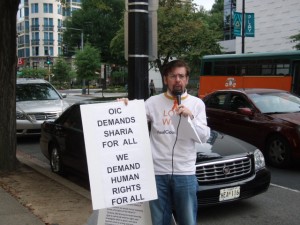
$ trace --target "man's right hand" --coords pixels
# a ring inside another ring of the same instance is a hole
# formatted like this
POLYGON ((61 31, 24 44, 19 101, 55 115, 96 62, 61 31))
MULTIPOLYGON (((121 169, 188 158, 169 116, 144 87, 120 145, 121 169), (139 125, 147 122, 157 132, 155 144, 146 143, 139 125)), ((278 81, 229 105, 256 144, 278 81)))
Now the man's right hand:
POLYGON ((128 105, 129 99, 127 98, 117 98, 116 101, 119 102, 124 102, 125 105, 128 105))

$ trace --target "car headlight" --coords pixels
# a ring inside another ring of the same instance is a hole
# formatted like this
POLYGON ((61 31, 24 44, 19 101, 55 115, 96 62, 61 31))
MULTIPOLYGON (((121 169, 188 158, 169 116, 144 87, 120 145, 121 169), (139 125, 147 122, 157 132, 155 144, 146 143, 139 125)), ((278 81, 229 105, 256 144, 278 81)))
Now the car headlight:
POLYGON ((256 170, 258 170, 264 167, 265 167, 265 161, 264 157, 262 153, 259 149, 256 149, 254 152, 255 169, 256 170))
POLYGON ((16 119, 19 120, 26 120, 27 119, 25 114, 21 111, 16 111, 16 119))

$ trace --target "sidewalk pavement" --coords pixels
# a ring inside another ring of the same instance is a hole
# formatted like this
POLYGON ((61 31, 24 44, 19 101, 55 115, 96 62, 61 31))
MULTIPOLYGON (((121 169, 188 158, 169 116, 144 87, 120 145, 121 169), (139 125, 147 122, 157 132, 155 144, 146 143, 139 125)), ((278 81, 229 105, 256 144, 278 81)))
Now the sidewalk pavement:
POLYGON ((53 173, 48 169, 43 168, 34 162, 34 158, 17 152, 17 157, 21 164, 17 171, 9 173, 0 173, 0 225, 84 225, 89 221, 93 212, 91 202, 90 192, 83 188, 53 173))
MULTIPOLYGON (((95 219, 91 216, 93 212, 91 202, 90 192, 83 188, 55 174, 41 166, 38 165, 40 162, 32 158, 17 151, 17 157, 21 164, 19 169, 15 172, 8 174, 4 174, 0 173, 0 225, 83 225, 90 221, 95 219)), ((96 90, 88 96, 98 97, 102 97, 103 93, 96 90)), ((105 93, 106 96, 123 96, 127 93, 105 93)), ((75 92, 70 95, 75 95, 75 92)))
POLYGON ((21 205, 18 201, 4 190, 4 189, 0 188, 0 224, 3 225, 45 225, 45 223, 43 222, 36 216, 25 207, 21 205))

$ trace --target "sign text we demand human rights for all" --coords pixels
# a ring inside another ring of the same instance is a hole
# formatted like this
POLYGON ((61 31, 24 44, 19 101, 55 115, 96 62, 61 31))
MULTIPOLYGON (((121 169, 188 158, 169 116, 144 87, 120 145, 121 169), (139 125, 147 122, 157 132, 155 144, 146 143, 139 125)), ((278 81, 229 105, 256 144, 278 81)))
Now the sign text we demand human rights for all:
POLYGON ((99 209, 136 203, 156 199, 157 197, 151 150, 146 117, 144 102, 143 100, 129 101, 127 106, 122 102, 101 103, 81 105, 81 112, 86 150, 92 199, 93 209, 99 209))

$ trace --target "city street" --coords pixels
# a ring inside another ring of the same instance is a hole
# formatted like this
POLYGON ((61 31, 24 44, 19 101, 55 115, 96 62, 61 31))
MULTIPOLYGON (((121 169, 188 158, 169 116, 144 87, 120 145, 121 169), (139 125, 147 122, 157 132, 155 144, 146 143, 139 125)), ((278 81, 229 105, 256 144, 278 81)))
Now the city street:
MULTIPOLYGON (((267 192, 252 198, 232 204, 200 208, 198 214, 198 224, 207 225, 205 224, 222 225, 232 224, 241 225, 251 225, 255 224, 268 225, 294 225, 299 224, 300 216, 298 212, 300 203, 300 166, 296 167, 296 168, 285 170, 270 168, 272 175, 271 186, 267 192)), ((22 152, 22 154, 28 154, 30 158, 34 158, 36 163, 40 166, 50 170, 49 163, 47 159, 41 154, 39 146, 39 137, 34 138, 24 138, 18 139, 18 151, 22 152)), ((67 179, 87 189, 88 185, 86 180, 76 177, 71 176, 67 179)))
MULTIPOLYGON (((250 225, 257 224, 266 225, 270 224, 275 225, 294 225, 299 224, 300 216, 298 212, 300 203, 300 166, 296 166, 295 168, 284 170, 270 167, 271 175, 272 173, 271 185, 268 191, 255 197, 232 204, 200 208, 198 212, 198 224, 205 225, 207 224, 220 225, 234 224, 239 225, 250 225)), ((18 138, 17 147, 18 151, 35 159, 34 161, 41 167, 50 170, 49 161, 41 154, 39 143, 39 137, 25 138, 18 138)), ((86 95, 81 95, 81 90, 77 89, 75 90, 69 90, 59 91, 62 93, 66 93, 67 95, 66 101, 70 104, 87 99, 92 99, 95 97, 101 97, 101 92, 94 90, 92 91, 90 96, 86 95)), ((80 178, 71 175, 66 178, 64 178, 88 190, 89 185, 86 179, 80 178)), ((105 93, 106 98, 107 97, 119 96, 123 94, 117 93, 111 94, 105 93)))

